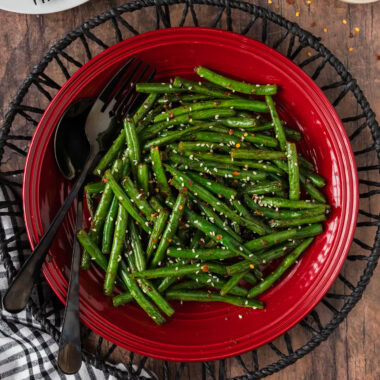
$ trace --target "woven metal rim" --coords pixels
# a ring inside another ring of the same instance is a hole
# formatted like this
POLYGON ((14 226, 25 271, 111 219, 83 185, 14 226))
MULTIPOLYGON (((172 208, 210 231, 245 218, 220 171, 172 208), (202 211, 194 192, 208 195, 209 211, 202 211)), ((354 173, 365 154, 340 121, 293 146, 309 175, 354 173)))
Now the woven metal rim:
MULTIPOLYGON (((261 41, 267 43, 268 24, 272 23, 283 30, 280 37, 271 47, 278 49, 288 41, 286 55, 294 61, 306 47, 313 49, 316 53, 297 64, 304 69, 309 65, 319 62, 311 76, 315 81, 328 64, 333 68, 340 79, 322 87, 323 91, 340 89, 337 98, 332 102, 335 107, 351 92, 362 111, 357 114, 342 118, 343 123, 348 123, 365 120, 350 136, 351 142, 368 127, 374 143, 354 153, 358 156, 372 153, 376 154, 376 165, 359 167, 359 172, 366 172, 380 169, 380 131, 373 112, 356 81, 339 60, 314 36, 297 25, 265 9, 245 2, 216 0, 145 0, 131 3, 112 9, 88 21, 54 44, 25 80, 11 103, 0 133, 0 157, 1 161, 6 149, 24 156, 27 148, 20 149, 16 142, 31 139, 24 136, 15 136, 10 133, 16 116, 21 116, 34 128, 39 121, 30 115, 40 116, 44 110, 21 103, 33 85, 49 100, 51 96, 47 88, 57 90, 61 87, 43 72, 53 60, 60 68, 67 79, 71 76, 62 60, 81 68, 81 63, 64 51, 73 42, 80 38, 88 60, 92 57, 88 42, 91 41, 104 49, 109 47, 92 32, 103 23, 110 22, 115 32, 116 42, 123 40, 120 25, 132 34, 138 34, 135 28, 121 16, 125 13, 130 13, 149 7, 155 7, 156 28, 171 27, 170 6, 178 4, 184 4, 182 16, 179 26, 183 26, 189 14, 195 27, 199 25, 195 6, 202 5, 209 6, 216 9, 215 17, 208 26, 217 27, 224 16, 227 30, 234 30, 232 10, 238 10, 251 16, 247 24, 239 33, 247 35, 257 20, 261 20, 261 41)), ((259 369, 256 349, 252 353, 252 364, 253 370, 249 370, 240 356, 236 358, 245 374, 234 379, 246 379, 261 378, 277 372, 293 363, 310 352, 326 339, 345 318, 360 299, 375 269, 380 253, 380 238, 379 217, 361 209, 360 214, 371 220, 358 223, 358 227, 377 227, 374 245, 370 246, 358 239, 354 239, 355 243, 369 254, 348 256, 351 261, 368 261, 356 287, 340 273, 339 279, 352 294, 340 294, 328 293, 322 302, 333 314, 331 320, 323 327, 315 310, 299 324, 312 335, 308 342, 296 350, 293 349, 289 332, 283 335, 288 353, 283 353, 272 343, 267 344, 280 358, 271 364, 259 369), (331 299, 345 300, 339 311, 330 303, 331 299)), ((21 239, 25 228, 15 217, 14 212, 2 212, 10 216, 15 230, 15 236, 8 240, 4 239, 4 231, 0 225, 1 253, 10 278, 15 274, 16 270, 10 255, 10 251, 19 250, 22 259, 22 252, 29 244, 21 239)), ((95 355, 84 351, 83 360, 117 377, 138 379, 147 359, 143 358, 136 369, 132 369, 133 353, 126 372, 115 368, 104 362, 116 347, 111 346, 106 355, 99 358, 103 340, 100 337, 95 355)), ((17 195, 20 182, 13 178, 22 177, 22 169, 0 173, 0 181, 5 198, 1 205, 1 209, 11 209, 21 201, 17 195)), ((30 301, 28 307, 47 332, 58 342, 60 334, 58 328, 48 319, 43 310, 36 302, 30 301)), ((203 378, 216 379, 215 366, 204 361, 202 367, 203 378)), ((226 379, 225 360, 220 360, 218 374, 220 379, 226 379)), ((168 362, 163 362, 163 378, 171 378, 168 362)), ((174 377, 181 378, 187 363, 181 363, 174 377)), ((372 181, 361 180, 360 183, 370 187, 379 188, 380 184, 372 181)), ((361 198, 370 198, 380 192, 375 189, 362 194, 361 198)))

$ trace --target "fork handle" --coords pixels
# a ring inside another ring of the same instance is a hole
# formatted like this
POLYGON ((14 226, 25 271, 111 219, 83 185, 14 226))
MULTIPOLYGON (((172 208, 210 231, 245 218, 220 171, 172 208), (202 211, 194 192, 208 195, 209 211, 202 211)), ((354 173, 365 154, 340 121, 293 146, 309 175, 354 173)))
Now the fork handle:
MULTIPOLYGON (((62 372, 66 374, 74 374, 78 372, 82 364, 81 351, 80 322, 79 305, 79 295, 80 249, 80 243, 75 235, 74 239, 70 278, 62 330, 59 345, 57 363, 62 372)), ((83 221, 83 191, 82 188, 78 196, 76 223, 75 229, 76 233, 81 229, 83 221)))
POLYGON ((17 313, 21 311, 25 308, 28 301, 34 284, 40 273, 42 265, 53 241, 55 236, 59 229, 64 219, 79 191, 83 185, 88 174, 100 158, 99 152, 91 152, 79 176, 75 182, 71 191, 50 225, 32 253, 18 272, 4 296, 3 301, 3 306, 5 310, 11 313, 17 313))

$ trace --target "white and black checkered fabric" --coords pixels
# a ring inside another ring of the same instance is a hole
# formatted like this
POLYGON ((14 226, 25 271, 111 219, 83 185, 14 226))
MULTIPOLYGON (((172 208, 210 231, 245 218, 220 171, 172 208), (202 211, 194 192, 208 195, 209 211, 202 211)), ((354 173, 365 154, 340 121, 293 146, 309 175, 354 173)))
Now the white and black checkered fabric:
MULTIPOLYGON (((83 362, 80 371, 77 375, 63 375, 57 367, 56 360, 58 345, 51 335, 33 316, 29 305, 26 310, 18 314, 11 314, 1 309, 0 320, 0 380, 34 380, 41 379, 45 380, 66 379, 94 379, 99 380, 103 379, 112 380, 114 376, 107 374, 88 364, 83 362)), ((5 246, 14 266, 18 270, 24 254, 30 253, 30 249, 27 244, 20 246, 20 240, 26 239, 26 235, 21 239, 13 239, 16 232, 12 226, 16 225, 16 218, 21 218, 21 211, 13 201, 11 213, 5 213, 3 208, 0 214, 0 251, 2 255, 0 263, 0 292, 2 297, 9 285, 9 274, 4 263, 4 252, 5 246)), ((64 310, 46 282, 42 282, 33 291, 31 304, 36 306, 50 323, 52 328, 60 331, 64 310)), ((11 196, 4 187, 0 194, 0 204, 9 203, 11 196)), ((140 375, 151 378, 144 370, 140 375)), ((124 365, 120 364, 116 368, 126 369, 124 365)))

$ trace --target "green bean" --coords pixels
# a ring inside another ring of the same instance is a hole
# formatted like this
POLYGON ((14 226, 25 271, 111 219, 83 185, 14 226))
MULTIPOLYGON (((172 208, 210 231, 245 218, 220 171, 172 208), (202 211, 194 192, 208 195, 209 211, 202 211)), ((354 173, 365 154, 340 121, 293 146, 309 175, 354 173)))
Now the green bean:
POLYGON ((178 276, 182 276, 202 271, 209 271, 210 269, 208 264, 187 264, 189 265, 178 263, 178 265, 171 267, 163 267, 154 269, 150 269, 139 272, 132 273, 132 277, 139 278, 146 278, 150 279, 166 277, 178 276))
POLYGON ((262 134, 249 132, 245 132, 238 130, 232 130, 224 127, 216 126, 210 126, 210 130, 215 131, 219 133, 224 133, 237 138, 242 142, 247 141, 254 144, 259 145, 275 148, 278 146, 278 142, 275 138, 262 134))
POLYGON ((136 92, 147 93, 163 94, 174 93, 187 92, 187 90, 178 88, 169 83, 137 83, 136 86, 136 92))
POLYGON ((154 212, 153 208, 149 204, 149 203, 146 199, 144 194, 139 191, 132 180, 129 176, 125 176, 122 182, 122 186, 132 203, 134 203, 139 210, 144 214, 148 221, 152 221, 154 212))
POLYGON ((167 195, 171 195, 171 192, 166 176, 162 163, 159 148, 156 146, 152 146, 150 150, 150 154, 152 165, 153 170, 156 180, 160 187, 160 189, 163 193, 167 195))
POLYGON ((90 218, 93 219, 95 211, 94 210, 94 203, 92 198, 90 194, 86 192, 85 193, 86 201, 88 210, 90 215, 90 218))
POLYGON ((272 120, 274 124, 275 135, 278 140, 282 151, 286 151, 286 138, 284 129, 280 120, 273 101, 272 97, 266 94, 265 98, 271 114, 272 120))
POLYGON ((113 297, 112 300, 114 308, 128 303, 132 301, 133 300, 133 296, 129 293, 124 293, 113 297))
POLYGON ((107 268, 108 263, 107 259, 102 253, 98 247, 97 245, 84 230, 80 230, 77 235, 77 237, 81 244, 84 249, 88 252, 90 256, 96 263, 99 266, 106 272, 107 268))
POLYGON ((291 139, 295 141, 299 141, 302 140, 302 135, 299 131, 291 129, 292 128, 288 128, 284 126, 283 127, 284 131, 286 136, 291 139))
POLYGON ((222 147, 219 143, 211 143, 204 141, 182 141, 178 143, 178 149, 182 152, 186 151, 188 152, 199 151, 203 151, 208 152, 214 150, 219 150, 228 152, 230 151, 230 147, 224 145, 224 143, 222 147))
POLYGON ((114 141, 109 149, 101 159, 93 171, 93 174, 98 176, 102 176, 102 175, 107 168, 112 164, 118 155, 125 145, 126 140, 125 136, 125 132, 126 131, 122 130, 119 135, 114 141))
MULTIPOLYGON (((166 321, 165 320, 155 307, 147 300, 141 291, 135 280, 131 278, 128 273, 128 269, 122 260, 120 263, 119 274, 123 284, 128 289, 130 293, 133 297, 138 303, 156 323, 161 324, 166 321)), ((84 249, 86 249, 95 261, 103 270, 107 271, 107 259, 102 253, 93 241, 92 241, 84 230, 81 230, 77 235, 78 239, 81 243, 84 249)))
POLYGON ((187 105, 175 108, 172 109, 156 116, 154 120, 155 123, 171 118, 181 115, 191 113, 189 112, 195 111, 218 108, 216 109, 225 108, 229 108, 247 110, 257 112, 267 112, 268 108, 265 102, 255 100, 241 99, 230 99, 226 100, 221 99, 217 100, 213 100, 195 103, 188 106, 187 105))
POLYGON ((138 279, 137 281, 144 293, 154 301, 161 311, 162 310, 169 317, 173 315, 175 311, 167 301, 154 286, 149 280, 145 279, 138 279))
POLYGON ((146 269, 146 260, 145 253, 142 247, 141 237, 133 220, 131 219, 129 223, 129 232, 130 242, 132 249, 133 253, 133 257, 135 265, 137 271, 142 271, 146 269))
MULTIPOLYGON (((99 243, 100 235, 104 225, 106 217, 108 213, 113 197, 113 193, 109 185, 106 184, 97 208, 93 218, 92 218, 90 231, 89 234, 90 238, 97 244, 99 243)), ((121 159, 117 159, 112 166, 112 172, 117 180, 122 173, 124 162, 126 162, 121 159)), ((90 263, 88 254, 85 249, 82 254, 81 265, 82 269, 89 269, 90 263)))
POLYGON ((203 203, 199 204, 200 208, 211 222, 215 224, 223 230, 228 232, 235 240, 241 243, 242 239, 240 235, 239 235, 229 226, 227 222, 223 221, 220 216, 209 207, 208 207, 204 204, 203 203))
POLYGON ((326 209, 323 207, 316 206, 316 207, 312 209, 294 210, 276 210, 266 207, 261 207, 252 199, 246 194, 244 194, 244 201, 246 205, 254 211, 256 215, 262 216, 273 219, 286 219, 284 220, 296 218, 309 217, 324 214, 326 209))
POLYGON ((103 182, 97 182, 95 183, 90 183, 85 186, 85 188, 84 188, 86 193, 93 196, 93 195, 97 195, 103 192, 105 187, 105 183, 103 182))
POLYGON ((230 168, 233 168, 235 166, 241 166, 247 168, 259 169, 260 170, 282 175, 284 172, 280 169, 267 163, 259 163, 255 161, 243 160, 236 161, 231 159, 229 156, 219 155, 211 153, 194 153, 194 159, 208 161, 230 165, 230 168))
POLYGON ((263 309, 265 305, 261 302, 256 300, 249 300, 245 298, 236 296, 222 296, 219 294, 214 293, 210 293, 206 291, 194 290, 190 291, 186 290, 170 290, 166 292, 166 297, 171 300, 191 301, 206 302, 223 302, 243 307, 250 307, 256 309, 263 309))
POLYGON ((254 287, 249 290, 248 297, 251 298, 256 297, 261 294, 268 289, 285 273, 288 268, 294 264, 299 257, 310 245, 313 241, 313 238, 309 238, 304 241, 292 251, 289 255, 285 257, 280 265, 269 275, 262 281, 254 287))
POLYGON ((297 218, 286 220, 274 220, 274 219, 269 222, 270 225, 275 228, 283 228, 293 226, 298 226, 306 224, 311 224, 325 221, 326 220, 326 216, 322 214, 323 215, 311 216, 312 217, 297 218))
POLYGON ((227 217, 239 224, 245 226, 255 232, 261 235, 265 234, 265 230, 254 222, 241 217, 235 212, 217 198, 210 192, 202 186, 195 183, 191 180, 188 176, 181 172, 166 164, 165 167, 172 175, 177 177, 176 179, 180 180, 183 185, 187 186, 192 193, 214 208, 219 212, 223 213, 227 217))
POLYGON ((180 140, 182 137, 188 134, 193 133, 199 130, 204 128, 204 126, 202 125, 198 125, 190 127, 189 127, 183 130, 181 130, 173 132, 169 132, 164 135, 152 140, 147 141, 144 145, 144 149, 148 150, 150 148, 155 146, 159 146, 165 144, 171 143, 171 142, 180 140))
POLYGON ((231 289, 232 289, 241 281, 244 276, 248 271, 243 271, 245 272, 238 273, 232 276, 226 283, 220 291, 220 295, 223 296, 224 296, 229 293, 231 293, 231 289))
POLYGON ((165 209, 163 209, 158 213, 160 214, 156 217, 154 227, 147 246, 146 251, 147 258, 149 259, 155 248, 157 243, 160 238, 163 231, 166 225, 169 216, 169 212, 165 209))
POLYGON ((169 288, 172 290, 181 290, 185 289, 189 290, 200 289, 204 287, 204 284, 196 282, 195 280, 187 280, 189 281, 184 281, 174 285, 169 288))
POLYGON ((174 80, 173 85, 174 87, 178 88, 198 94, 206 95, 211 97, 223 99, 228 98, 234 98, 243 99, 243 98, 233 95, 231 92, 219 89, 209 87, 205 82, 197 82, 186 80, 182 78, 177 76, 174 80))
POLYGON ((161 293, 163 293, 170 287, 180 279, 180 277, 176 276, 173 276, 169 277, 163 278, 157 288, 157 290, 161 293))
POLYGON ((136 124, 145 117, 150 110, 151 110, 159 96, 159 94, 155 93, 150 93, 143 103, 135 113, 133 116, 133 122, 136 124))
POLYGON ((199 76, 206 79, 211 82, 225 88, 235 92, 235 91, 246 94, 265 95, 273 95, 277 93, 277 85, 262 85, 252 84, 234 80, 223 76, 212 71, 204 67, 200 66, 195 69, 195 70, 199 76))
POLYGON ((304 157, 300 155, 298 155, 298 158, 300 167, 301 167, 310 171, 312 171, 314 170, 314 166, 313 163, 312 163, 304 157))
MULTIPOLYGON (((187 275, 198 284, 202 284, 203 286, 212 287, 216 289, 221 290, 224 286, 228 282, 222 279, 221 279, 217 276, 209 274, 203 273, 199 273, 197 274, 193 274, 187 275)), ((243 297, 247 296, 248 292, 247 289, 235 285, 232 289, 231 288, 230 294, 243 297)))
POLYGON ((285 153, 283 152, 266 150, 248 149, 232 149, 231 154, 231 158, 234 159, 238 159, 261 160, 284 160, 287 158, 285 153))
POLYGON ((299 166, 298 162, 296 145, 294 143, 286 142, 286 149, 288 160, 288 166, 289 188, 289 200, 300 200, 300 189, 299 170, 299 166))
POLYGON ((268 248, 281 242, 286 241, 295 237, 297 232, 297 229, 282 230, 284 231, 275 232, 265 236, 255 239, 249 241, 244 244, 246 248, 253 252, 264 249, 264 248, 268 248))
POLYGON ((300 209, 312 209, 316 207, 324 207, 324 208, 329 210, 330 206, 322 203, 314 203, 306 200, 289 200, 281 198, 276 198, 264 197, 259 200, 259 204, 264 206, 271 207, 279 208, 300 209))
POLYGON ((119 207, 116 221, 115 226, 115 231, 111 250, 106 273, 104 284, 104 291, 106 295, 111 295, 113 291, 116 278, 124 240, 126 234, 128 217, 127 213, 123 207, 119 207))
POLYGON ((132 278, 130 274, 128 274, 128 269, 126 265, 122 259, 120 263, 121 269, 120 273, 123 280, 128 287, 129 291, 136 301, 145 312, 159 325, 165 322, 165 318, 161 315, 157 309, 144 295, 140 288, 135 279, 132 278))
POLYGON ((149 193, 149 172, 148 167, 146 163, 140 163, 138 166, 137 175, 137 179, 139 186, 139 188, 143 190, 146 195, 149 193))
POLYGON ((149 200, 149 202, 151 206, 155 211, 160 213, 164 208, 161 204, 158 198, 154 196, 151 196, 149 200))
POLYGON ((229 109, 210 109, 198 111, 193 111, 188 114, 180 115, 174 118, 159 122, 151 125, 145 129, 140 138, 145 141, 145 140, 149 139, 165 129, 166 128, 177 125, 193 124, 195 125, 203 120, 217 119, 221 117, 227 117, 235 115, 236 111, 229 109))
POLYGON ((301 173, 299 176, 300 177, 300 181, 304 189, 308 192, 311 197, 317 201, 322 203, 326 203, 326 199, 322 193, 312 184, 311 184, 309 180, 305 178, 301 173))
MULTIPOLYGON (((238 117, 233 117, 222 119, 219 120, 218 123, 226 126, 232 128, 242 128, 250 130, 256 130, 256 127, 260 128, 260 124, 256 118, 249 118, 237 116, 238 117)), ((272 125, 269 129, 273 129, 272 125)))
POLYGON ((298 229, 295 237, 293 238, 297 240, 304 239, 310 237, 316 236, 322 233, 323 232, 323 228, 322 224, 316 223, 318 224, 312 224, 312 225, 301 228, 298 229))
MULTIPOLYGON (((256 252, 257 256, 260 261, 260 264, 265 264, 270 262, 278 258, 282 257, 291 249, 300 244, 299 240, 295 241, 292 241, 281 244, 269 250, 262 251, 256 252)), ((235 274, 252 268, 252 262, 248 260, 243 260, 227 267, 227 274, 231 276, 235 274)))
POLYGON ((125 209, 141 226, 146 232, 150 234, 151 230, 147 221, 140 215, 138 210, 134 207, 131 201, 120 186, 118 184, 115 179, 112 175, 110 171, 106 171, 105 176, 113 191, 115 195, 119 202, 125 209))
POLYGON ((113 197, 111 205, 107 215, 106 220, 104 226, 102 240, 102 252, 105 254, 109 254, 111 250, 112 244, 112 240, 114 232, 115 226, 119 205, 119 203, 116 197, 113 197))
POLYGON ((137 178, 137 167, 141 160, 141 153, 139 140, 136 131, 135 124, 131 118, 124 119, 124 125, 126 140, 128 147, 128 153, 131 166, 134 178, 137 178))
MULTIPOLYGON (((243 253, 251 255, 250 258, 253 263, 257 266, 259 262, 254 254, 253 254, 243 246, 230 235, 215 225, 214 225, 194 212, 186 208, 185 213, 188 223, 194 227, 201 230, 203 233, 224 246, 229 250, 230 250, 240 256, 243 253)), ((259 277, 261 275, 258 273, 259 277)))
POLYGON ((188 249, 176 248, 170 247, 167 251, 167 255, 171 257, 187 259, 196 259, 208 261, 209 260, 222 260, 234 257, 236 257, 236 253, 225 249, 220 248, 206 249, 188 249))
POLYGON ((305 169, 303 168, 300 169, 301 174, 302 174, 306 175, 307 179, 311 182, 316 186, 320 188, 324 187, 326 184, 326 180, 321 176, 316 173, 312 172, 305 173, 305 169))
POLYGON ((237 196, 237 192, 236 190, 223 185, 195 173, 190 172, 186 174, 188 175, 188 177, 204 187, 210 191, 220 196, 220 195, 225 197, 229 199, 233 199, 237 196))
POLYGON ((177 198, 175 203, 167 225, 162 235, 160 242, 151 262, 151 266, 154 267, 158 266, 164 258, 166 251, 169 246, 171 241, 177 230, 179 223, 179 221, 183 213, 185 204, 187 199, 187 195, 185 190, 181 190, 177 198))
POLYGON ((192 250, 193 249, 197 249, 200 243, 200 241, 204 235, 201 230, 196 229, 190 242, 190 246, 188 247, 192 250))
POLYGON ((258 225, 262 227, 266 234, 273 232, 273 229, 258 218, 252 215, 251 214, 240 201, 241 200, 234 199, 231 203, 238 213, 243 217, 248 220, 250 220, 258 225))
POLYGON ((276 180, 274 181, 263 181, 258 183, 254 185, 250 185, 245 187, 244 190, 247 194, 252 194, 259 195, 271 193, 276 193, 283 190, 283 184, 281 180, 276 180))
MULTIPOLYGON (((215 176, 226 178, 232 178, 243 181, 261 180, 266 178, 267 174, 262 172, 250 171, 244 169, 239 171, 235 170, 224 169, 223 167, 228 167, 228 164, 214 164, 210 162, 207 167, 201 162, 189 159, 193 154, 189 154, 189 158, 183 157, 177 155, 171 154, 169 157, 169 161, 182 164, 180 169, 184 170, 190 169, 215 176)), ((187 155, 188 151, 184 153, 187 155)))
MULTIPOLYGON (((242 142, 241 139, 235 136, 232 136, 227 133, 219 133, 207 131, 201 131, 188 136, 185 138, 191 141, 200 141, 216 143, 221 144, 225 144, 228 146, 234 146, 238 144, 242 146, 248 147, 248 145, 242 142)), ((225 145, 219 145, 222 147, 225 145)))

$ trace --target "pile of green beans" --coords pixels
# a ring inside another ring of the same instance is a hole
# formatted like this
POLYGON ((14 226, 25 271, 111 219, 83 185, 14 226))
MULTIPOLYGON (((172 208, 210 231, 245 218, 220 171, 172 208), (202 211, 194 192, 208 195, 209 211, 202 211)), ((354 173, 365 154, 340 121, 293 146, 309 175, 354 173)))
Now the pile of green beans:
POLYGON ((91 181, 85 188, 91 223, 88 231, 80 230, 78 238, 83 247, 82 267, 87 270, 92 260, 104 271, 104 294, 110 297, 115 308, 134 301, 159 325, 176 312, 169 301, 224 302, 241 307, 264 309, 264 303, 256 298, 274 285, 312 243, 314 238, 323 232, 323 224, 330 208, 321 190, 326 184, 325 179, 315 172, 313 164, 297 151, 302 135, 297 131, 290 129, 278 114, 273 97, 278 89, 276 84, 261 85, 242 82, 228 78, 203 67, 195 69, 200 81, 191 81, 177 77, 168 83, 137 83, 137 91, 148 94, 145 101, 133 116, 124 120, 124 127, 92 173, 102 181, 91 181))

